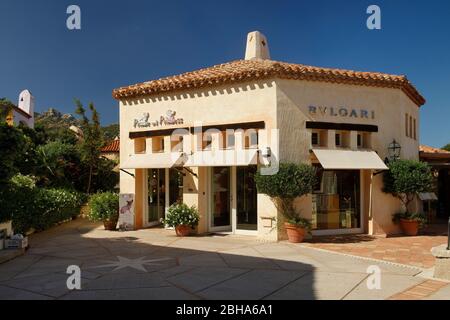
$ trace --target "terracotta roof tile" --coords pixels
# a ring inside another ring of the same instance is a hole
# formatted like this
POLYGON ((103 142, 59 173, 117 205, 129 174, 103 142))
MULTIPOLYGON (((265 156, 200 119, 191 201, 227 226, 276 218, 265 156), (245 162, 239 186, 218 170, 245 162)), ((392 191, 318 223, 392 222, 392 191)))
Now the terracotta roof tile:
POLYGON ((110 143, 110 144, 106 146, 101 149, 101 152, 106 153, 111 153, 120 152, 120 140, 115 140, 110 143))
POLYGON ((202 88, 225 84, 272 78, 301 80, 318 81, 335 83, 379 87, 400 89, 414 102, 419 106, 424 104, 425 100, 405 76, 392 75, 374 72, 363 72, 348 70, 316 67, 269 60, 238 60, 235 61, 173 76, 120 88, 113 90, 113 97, 118 100, 135 97, 154 95, 179 90, 195 88, 202 88))
POLYGON ((436 148, 429 146, 424 145, 420 145, 419 150, 421 152, 426 153, 443 154, 450 154, 450 151, 449 151, 442 149, 436 148))

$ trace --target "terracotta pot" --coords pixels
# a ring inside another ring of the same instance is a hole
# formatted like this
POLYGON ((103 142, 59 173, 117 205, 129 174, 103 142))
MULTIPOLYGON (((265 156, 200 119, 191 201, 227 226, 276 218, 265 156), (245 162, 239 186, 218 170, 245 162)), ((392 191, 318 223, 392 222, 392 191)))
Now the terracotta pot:
POLYGON ((294 243, 299 243, 303 242, 306 232, 307 231, 303 228, 296 225, 293 225, 289 223, 285 223, 285 227, 287 232, 289 242, 294 243))
POLYGON ((190 235, 191 231, 191 227, 186 225, 180 225, 175 227, 176 235, 179 237, 185 237, 190 235))
POLYGON ((105 221, 103 222, 105 230, 111 231, 115 231, 116 229, 117 224, 118 220, 114 220, 116 221, 105 221))
POLYGON ((400 226, 404 234, 410 236, 415 236, 418 234, 419 226, 419 222, 414 220, 412 220, 400 219, 400 226))

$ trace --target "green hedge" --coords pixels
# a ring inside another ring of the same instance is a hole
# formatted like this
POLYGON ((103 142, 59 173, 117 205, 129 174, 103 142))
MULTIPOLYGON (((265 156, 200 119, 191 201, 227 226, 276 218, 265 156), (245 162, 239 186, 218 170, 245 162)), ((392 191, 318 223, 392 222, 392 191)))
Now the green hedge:
POLYGON ((38 231, 47 229, 60 222, 68 220, 79 214, 80 209, 82 205, 86 200, 85 195, 77 192, 61 189, 44 189, 33 187, 12 185, 0 192, 0 221, 12 220, 13 228, 16 233, 25 233, 33 228, 38 231))

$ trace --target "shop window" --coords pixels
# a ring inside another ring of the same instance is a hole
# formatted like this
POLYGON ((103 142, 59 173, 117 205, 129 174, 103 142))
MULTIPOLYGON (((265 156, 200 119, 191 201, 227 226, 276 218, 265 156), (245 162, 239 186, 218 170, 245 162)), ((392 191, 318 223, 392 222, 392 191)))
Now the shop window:
POLYGON ((134 153, 137 154, 142 154, 146 153, 146 139, 144 138, 138 138, 134 140, 134 153))
POLYGON ((317 230, 344 229, 361 228, 360 201, 360 172, 356 170, 323 170, 320 166, 317 171, 317 185, 315 186, 312 198, 312 219, 313 229, 317 230))
POLYGON ((177 135, 179 136, 172 136, 171 139, 171 151, 174 152, 183 152, 183 141, 184 137, 181 135, 177 135))
POLYGON ((183 203, 183 174, 180 170, 174 169, 170 169, 169 172, 169 206, 170 206, 177 203, 183 203))
POLYGON ((164 137, 153 137, 152 140, 152 152, 155 153, 160 153, 164 152, 164 137))
POLYGON ((362 134, 358 133, 357 136, 357 146, 358 148, 362 148, 363 144, 363 138, 362 134))

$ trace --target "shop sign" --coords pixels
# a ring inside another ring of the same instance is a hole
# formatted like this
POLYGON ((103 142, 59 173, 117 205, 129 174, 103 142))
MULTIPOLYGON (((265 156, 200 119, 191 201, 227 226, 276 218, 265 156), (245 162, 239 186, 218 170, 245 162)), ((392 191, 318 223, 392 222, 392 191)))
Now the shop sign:
POLYGON ((315 116, 328 116, 346 118, 374 119, 375 119, 375 111, 371 111, 364 109, 359 109, 343 107, 337 107, 315 106, 309 106, 308 109, 310 115, 315 116))
POLYGON ((159 120, 150 121, 150 114, 148 113, 144 113, 142 117, 138 119, 134 119, 134 128, 146 128, 163 126, 168 125, 176 125, 183 124, 184 120, 181 118, 177 118, 176 116, 176 112, 171 110, 167 110, 166 115, 161 115, 159 120))

